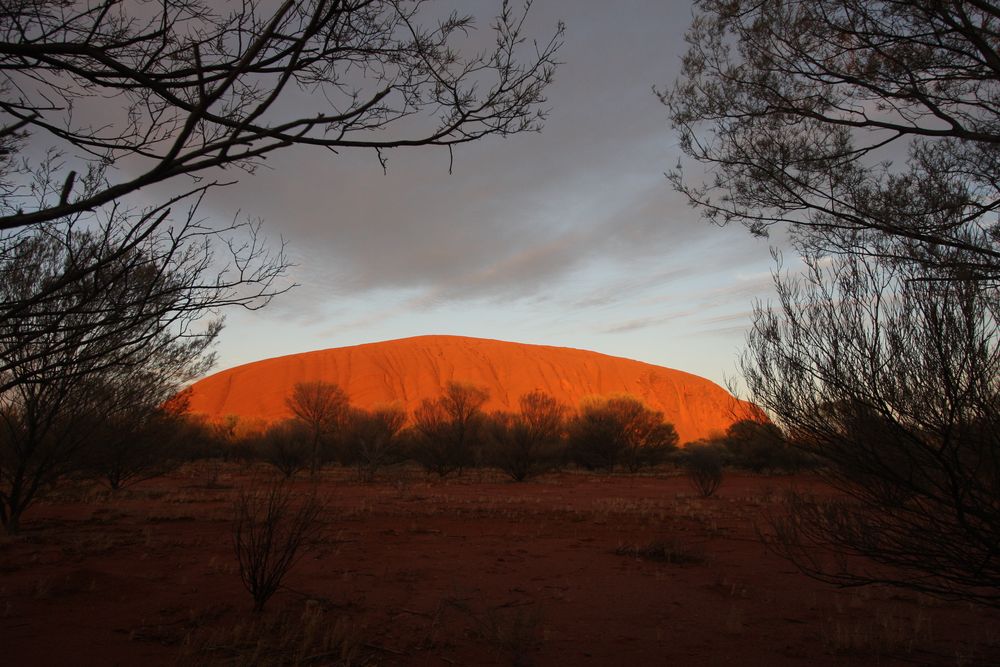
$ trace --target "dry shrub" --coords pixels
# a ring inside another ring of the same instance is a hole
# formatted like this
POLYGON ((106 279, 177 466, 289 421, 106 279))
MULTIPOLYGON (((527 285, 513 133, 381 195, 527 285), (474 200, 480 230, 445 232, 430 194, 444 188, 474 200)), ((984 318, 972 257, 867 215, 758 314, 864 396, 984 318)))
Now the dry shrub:
POLYGON ((251 618, 222 628, 196 630, 187 636, 178 659, 178 665, 252 665, 256 667, 287 665, 349 665, 359 667, 376 663, 356 627, 348 620, 342 617, 332 618, 316 604, 308 604, 301 614, 290 612, 272 616, 255 615, 251 618))
POLYGON ((427 470, 443 477, 457 471, 460 475, 466 468, 475 465, 483 436, 484 415, 481 408, 489 398, 488 391, 480 387, 458 382, 449 382, 441 396, 434 400, 424 399, 413 413, 413 426, 410 430, 410 441, 411 457, 427 470))
POLYGON ((578 415, 568 423, 568 453, 575 463, 587 469, 612 472, 620 466, 631 473, 660 464, 676 448, 678 436, 673 425, 664 421, 662 412, 653 410, 631 395, 593 398, 582 403, 578 415))
POLYGON ((382 405, 369 410, 352 409, 348 423, 343 451, 344 463, 355 466, 360 480, 366 482, 373 481, 377 472, 381 469, 399 462, 404 459, 402 441, 399 435, 407 419, 406 411, 400 405, 382 405))
POLYGON ((710 446, 689 445, 684 451, 680 461, 684 468, 689 480, 702 497, 706 498, 712 496, 721 484, 723 477, 723 454, 716 447, 710 446))
POLYGON ((311 436, 308 427, 298 420, 286 420, 270 425, 267 429, 259 438, 257 446, 260 456, 268 463, 276 468, 287 479, 293 478, 296 473, 308 467, 312 459, 311 436))
POLYGON ((278 590, 283 579, 310 545, 317 539, 320 531, 318 518, 322 508, 313 494, 297 505, 293 505, 289 486, 276 481, 263 490, 242 491, 234 504, 233 541, 242 582, 254 600, 254 611, 261 611, 269 598, 278 590))
POLYGON ((520 482, 558 466, 564 456, 563 445, 564 417, 567 409, 551 396, 537 390, 520 396, 520 414, 496 412, 489 416, 485 424, 486 461, 507 474, 512 480, 520 482))
POLYGON ((328 453, 323 452, 325 447, 329 447, 334 437, 344 429, 350 412, 350 403, 348 395, 336 384, 321 381, 296 383, 291 394, 286 400, 287 407, 308 432, 309 452, 309 462, 311 473, 316 475, 328 453))
POLYGON ((624 556, 673 564, 703 564, 706 560, 706 556, 703 550, 684 546, 673 540, 657 540, 641 546, 635 545, 620 545, 615 551, 615 555, 624 556))

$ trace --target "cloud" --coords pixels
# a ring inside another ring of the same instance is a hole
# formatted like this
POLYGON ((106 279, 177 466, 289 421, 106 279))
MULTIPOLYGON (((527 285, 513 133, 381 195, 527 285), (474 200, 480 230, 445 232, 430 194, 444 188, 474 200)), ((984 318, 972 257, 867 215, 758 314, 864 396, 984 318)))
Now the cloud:
MULTIPOLYGON (((293 276, 303 286, 284 299, 283 316, 302 312, 346 297, 392 290, 422 290, 427 303, 442 299, 517 300, 572 284, 575 275, 590 266, 613 267, 626 274, 639 259, 674 256, 706 229, 678 195, 672 193, 661 172, 674 158, 662 107, 650 87, 672 77, 676 47, 666 36, 680 36, 691 9, 648 1, 628 12, 614 11, 604 2, 586 1, 567 6, 539 2, 532 10, 532 31, 542 35, 562 18, 569 24, 561 65, 548 95, 551 113, 543 133, 482 141, 455 148, 454 174, 448 174, 449 156, 446 150, 422 149, 390 151, 387 175, 373 153, 345 151, 338 155, 301 147, 273 154, 258 173, 219 193, 210 205, 217 216, 226 218, 238 208, 263 217, 272 236, 284 236, 298 265, 293 276), (615 49, 595 49, 593 44, 614 39, 615 49)), ((496 2, 469 4, 485 26, 496 2)))
POLYGON ((636 318, 607 327, 601 330, 601 333, 605 333, 612 334, 630 332, 659 325, 671 319, 669 316, 652 316, 648 317, 636 318))

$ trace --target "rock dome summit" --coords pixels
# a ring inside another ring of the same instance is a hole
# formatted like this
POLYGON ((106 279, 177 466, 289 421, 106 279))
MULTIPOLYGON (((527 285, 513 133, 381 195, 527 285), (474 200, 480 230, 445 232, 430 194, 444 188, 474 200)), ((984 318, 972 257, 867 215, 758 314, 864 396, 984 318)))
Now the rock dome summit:
POLYGON ((447 335, 429 335, 301 353, 261 360, 218 372, 191 385, 190 411, 215 420, 231 415, 249 419, 276 420, 290 416, 285 400, 296 383, 318 381, 336 383, 348 394, 353 405, 365 408, 396 401, 411 412, 424 398, 436 398, 449 381, 470 383, 487 389, 490 397, 485 410, 517 411, 519 396, 534 390, 542 390, 573 409, 586 397, 629 393, 659 411, 675 426, 682 444, 723 431, 733 422, 746 416, 751 408, 709 380, 686 372, 586 350, 447 335))

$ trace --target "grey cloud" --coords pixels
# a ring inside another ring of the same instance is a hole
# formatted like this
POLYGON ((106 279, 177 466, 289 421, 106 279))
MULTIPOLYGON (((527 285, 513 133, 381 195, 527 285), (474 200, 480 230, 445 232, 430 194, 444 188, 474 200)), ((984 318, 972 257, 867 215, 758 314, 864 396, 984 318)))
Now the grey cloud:
MULTIPOLYGON (((449 309, 456 302, 542 305, 521 330, 564 336, 569 329, 617 335, 663 326, 720 326, 724 323, 698 325, 697 315, 715 316, 725 306, 745 308, 758 288, 743 282, 712 290, 699 287, 699 277, 767 263, 767 243, 752 239, 740 228, 721 230, 701 222, 683 198, 672 191, 662 173, 678 159, 663 109, 649 88, 674 78, 681 34, 690 17, 690 7, 651 1, 637 3, 626 10, 595 0, 567 3, 539 0, 532 10, 539 35, 561 17, 568 23, 567 45, 548 100, 552 111, 543 133, 457 146, 451 175, 447 150, 390 151, 387 175, 373 154, 296 149, 273 155, 256 175, 220 192, 211 203, 215 216, 228 219, 237 208, 265 218, 268 234, 288 239, 298 290, 275 301, 261 316, 322 331, 328 339, 346 331, 358 335, 411 313, 449 309)), ((472 2, 466 9, 487 17, 498 2, 472 2)))
POLYGON ((613 334, 629 332, 660 325, 672 319, 670 316, 652 316, 650 317, 636 318, 602 329, 601 333, 613 334))
MULTIPOLYGON (((544 132, 456 147, 453 175, 448 175, 448 152, 424 149, 389 153, 389 172, 385 175, 373 154, 344 152, 341 156, 303 148, 275 154, 257 174, 222 192, 212 203, 220 216, 241 208, 263 217, 272 235, 284 235, 298 264, 294 277, 303 286, 283 300, 285 315, 347 295, 398 289, 422 290, 427 300, 480 298, 495 299, 529 298, 553 284, 571 279, 574 271, 598 261, 628 267, 640 257, 665 256, 702 232, 692 213, 670 189, 661 172, 672 160, 664 111, 649 88, 672 77, 676 49, 668 38, 680 36, 691 10, 650 1, 625 12, 602 2, 557 3, 540 1, 532 8, 535 31, 541 35, 561 18, 569 25, 562 66, 549 93, 551 113, 544 132), (605 41, 615 48, 596 48, 605 41)), ((494 1, 468 5, 485 19, 497 7, 494 1)))

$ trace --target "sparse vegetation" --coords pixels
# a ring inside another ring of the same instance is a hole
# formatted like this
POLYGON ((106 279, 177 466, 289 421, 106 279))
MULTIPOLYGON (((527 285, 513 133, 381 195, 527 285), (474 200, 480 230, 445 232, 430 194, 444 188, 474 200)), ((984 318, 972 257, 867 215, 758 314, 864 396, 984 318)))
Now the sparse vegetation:
POLYGON ((682 75, 664 96, 683 152, 699 165, 691 179, 679 167, 670 174, 673 185, 713 223, 741 223, 757 235, 780 225, 805 264, 801 275, 775 271, 776 304, 757 306, 741 366, 750 398, 768 412, 817 462, 826 480, 843 494, 835 504, 793 494, 786 516, 775 518, 776 546, 805 573, 841 585, 887 584, 1000 608, 1000 457, 1000 322, 997 155, 1000 113, 996 103, 1000 70, 996 35, 997 3, 857 0, 776 1, 702 0, 688 34, 682 75))
POLYGON ((620 466, 631 472, 662 463, 677 446, 678 437, 672 424, 664 422, 662 413, 652 410, 632 396, 623 395, 613 397, 592 399, 581 404, 577 417, 570 420, 568 427, 568 452, 573 461, 585 468, 611 472, 620 466))
POLYGON ((690 444, 682 450, 679 459, 690 482, 702 497, 708 498, 715 493, 723 481, 724 469, 724 454, 718 445, 708 445, 690 444))
POLYGON ((254 601, 254 611, 261 611, 267 602, 280 587, 285 577, 305 551, 318 537, 320 529, 319 519, 321 507, 315 496, 311 495, 302 500, 295 500, 287 484, 274 482, 263 489, 243 490, 235 502, 232 529, 232 538, 241 580, 254 601))
POLYGON ((259 456, 265 461, 276 468, 287 479, 291 479, 300 471, 308 468, 313 460, 314 450, 311 444, 311 432, 305 424, 297 420, 286 420, 269 425, 263 434, 254 440, 259 456))
POLYGON ((331 450, 335 449, 334 438, 342 438, 345 430, 350 412, 349 398, 343 390, 335 384, 321 381, 295 383, 292 393, 286 400, 287 407, 308 431, 310 448, 309 461, 310 470, 313 475, 317 473, 325 460, 333 458, 331 450))
POLYGON ((341 615, 329 613, 316 604, 307 603, 300 612, 287 611, 274 615, 256 615, 252 618, 221 628, 203 628, 190 630, 181 649, 181 664, 188 665, 250 664, 261 667, 312 664, 358 667, 379 664, 366 645, 359 629, 341 615))
POLYGON ((414 412, 412 429, 410 435, 411 456, 427 470, 443 477, 455 471, 461 473, 466 468, 475 464, 480 453, 483 435, 484 414, 481 407, 489 399, 486 390, 472 385, 449 381, 441 397, 434 400, 424 399, 414 412))
POLYGON ((616 548, 615 553, 617 555, 673 564, 701 564, 706 562, 707 556, 702 549, 687 547, 674 540, 656 540, 640 546, 628 544, 623 544, 616 548))
POLYGON ((414 466, 400 466, 371 484, 353 484, 354 470, 332 468, 316 480, 300 480, 289 504, 293 513, 315 488, 329 508, 328 532, 307 549, 261 612, 254 612, 242 585, 232 543, 233 500, 256 488, 253 471, 232 460, 221 464, 227 486, 211 489, 190 482, 203 476, 193 466, 115 494, 95 485, 64 484, 45 499, 43 519, 22 537, 0 539, 0 567, 6 584, 0 594, 5 656, 16 662, 63 663, 71 648, 24 634, 21 615, 42 606, 64 638, 101 644, 109 654, 138 655, 155 664, 374 664, 424 662, 547 664, 565 656, 564 637, 572 633, 575 648, 612 662, 626 640, 635 663, 680 659, 709 640, 728 652, 738 636, 764 631, 781 641, 760 643, 758 657, 773 663, 808 654, 852 667, 911 658, 970 665, 995 664, 1000 646, 994 630, 999 613, 887 589, 839 589, 798 575, 755 541, 752 525, 762 507, 778 511, 781 487, 795 484, 821 494, 830 492, 809 473, 788 479, 733 473, 717 500, 706 501, 688 489, 686 478, 671 474, 611 477, 578 471, 549 472, 538 484, 512 485, 495 476, 454 480, 427 478, 414 466), (662 616, 645 612, 662 606, 664 585, 686 605, 716 610, 717 623, 693 627, 681 644, 662 616), (392 493, 397 480, 406 480, 407 493, 392 493), (123 609, 121 594, 133 598, 123 609), (614 594, 628 585, 628 597, 614 594))
POLYGON ((520 400, 520 412, 514 414, 498 412, 490 415, 485 427, 486 441, 486 459, 488 463, 497 467, 515 481, 523 481, 559 465, 563 457, 563 439, 565 407, 545 393, 536 391, 522 396, 520 400))
POLYGON ((397 405, 376 406, 371 410, 352 409, 344 441, 344 463, 355 466, 362 481, 369 482, 373 481, 377 472, 387 466, 400 462, 404 457, 402 441, 400 433, 406 421, 406 411, 397 405))

